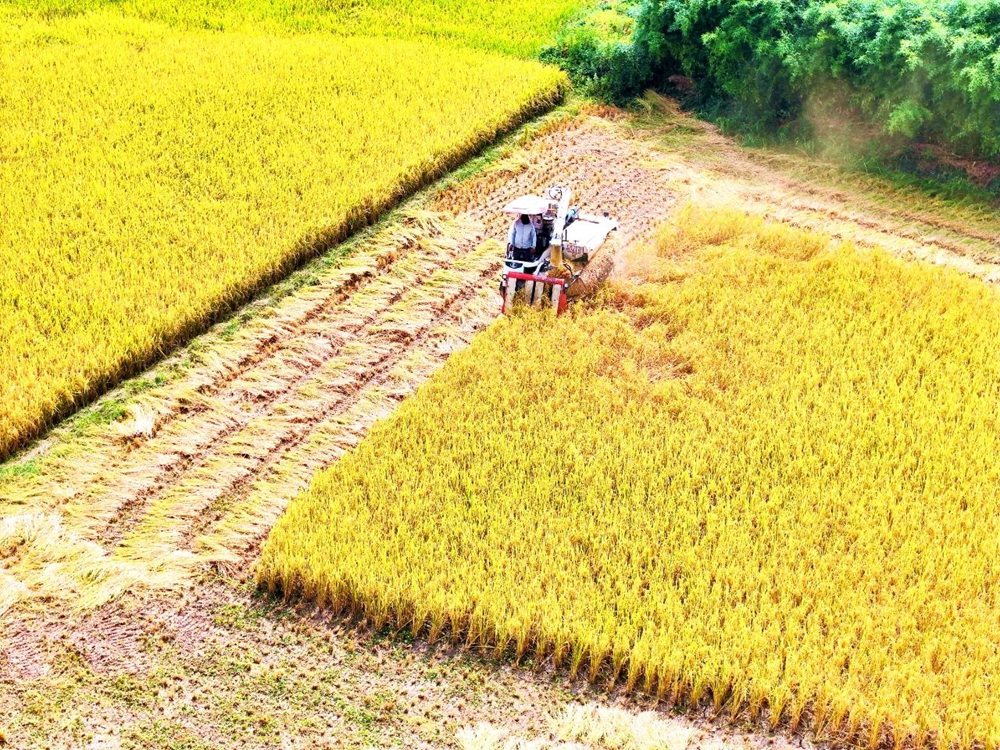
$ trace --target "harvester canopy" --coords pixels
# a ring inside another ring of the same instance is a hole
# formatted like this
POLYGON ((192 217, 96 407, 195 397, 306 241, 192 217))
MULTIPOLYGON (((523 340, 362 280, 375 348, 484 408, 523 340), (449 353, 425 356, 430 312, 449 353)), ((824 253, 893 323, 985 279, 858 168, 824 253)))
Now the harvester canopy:
POLYGON ((529 195, 525 195, 514 200, 502 209, 504 213, 520 215, 520 214, 535 215, 545 214, 550 208, 550 201, 539 196, 529 195))

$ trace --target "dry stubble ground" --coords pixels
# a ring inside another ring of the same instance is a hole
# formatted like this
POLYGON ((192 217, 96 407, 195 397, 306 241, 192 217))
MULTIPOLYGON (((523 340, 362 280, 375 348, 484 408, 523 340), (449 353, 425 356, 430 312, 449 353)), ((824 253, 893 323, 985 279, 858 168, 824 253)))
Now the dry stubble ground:
MULTIPOLYGON (((571 184, 582 206, 611 212, 621 220, 619 247, 642 237, 678 202, 725 203, 911 257, 950 263, 992 283, 1000 279, 1000 221, 974 209, 959 209, 796 157, 741 149, 706 126, 679 113, 669 101, 652 97, 645 112, 629 116, 607 109, 557 117, 516 137, 466 177, 434 186, 375 228, 314 264, 138 379, 129 382, 0 470, 0 735, 13 747, 211 747, 492 746, 517 739, 536 740, 559 735, 549 720, 579 701, 616 702, 636 712, 643 703, 582 684, 568 684, 541 664, 529 671, 332 622, 315 613, 291 611, 252 597, 248 581, 260 542, 287 502, 315 472, 358 442, 367 430, 496 315, 497 244, 507 221, 498 211, 509 198, 556 183, 571 184)), ((775 740, 725 730, 691 718, 670 720, 672 750, 709 744, 760 745, 775 740)))

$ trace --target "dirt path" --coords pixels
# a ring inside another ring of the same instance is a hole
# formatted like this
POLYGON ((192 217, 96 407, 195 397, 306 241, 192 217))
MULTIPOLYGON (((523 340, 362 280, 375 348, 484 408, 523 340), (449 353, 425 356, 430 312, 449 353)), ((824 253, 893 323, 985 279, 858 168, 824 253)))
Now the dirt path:
MULTIPOLYGON (((574 700, 618 700, 635 716, 640 706, 585 686, 565 686, 547 673, 526 675, 507 666, 351 633, 316 616, 302 617, 250 599, 249 583, 260 542, 286 505, 320 468, 329 465, 497 314, 498 244, 508 221, 498 211, 510 198, 558 183, 572 185, 577 203, 620 218, 620 246, 642 237, 680 201, 722 202, 908 256, 944 262, 993 282, 1000 280, 1000 224, 985 214, 950 215, 948 205, 910 203, 894 206, 879 185, 838 184, 830 175, 800 175, 801 161, 745 151, 658 99, 649 115, 628 118, 611 111, 551 123, 527 145, 516 147, 468 180, 432 189, 354 243, 350 258, 335 253, 296 274, 279 295, 262 298, 141 377, 126 384, 0 470, 0 733, 15 747, 329 747, 381 745, 497 747, 535 742, 554 747, 558 734, 548 722, 574 700)), ((676 719, 672 750, 722 743, 722 729, 676 719)), ((725 738, 726 746, 764 744, 760 736, 725 738)))
POLYGON ((898 186, 886 179, 848 171, 836 163, 817 160, 804 155, 741 148, 717 132, 717 128, 680 112, 673 101, 656 95, 647 96, 648 114, 631 119, 627 127, 638 140, 659 147, 658 167, 677 191, 679 200, 705 205, 729 204, 770 219, 827 234, 833 238, 852 242, 862 248, 881 247, 899 256, 947 266, 991 284, 1000 283, 1000 213, 997 206, 951 201, 926 195, 915 188, 898 186))

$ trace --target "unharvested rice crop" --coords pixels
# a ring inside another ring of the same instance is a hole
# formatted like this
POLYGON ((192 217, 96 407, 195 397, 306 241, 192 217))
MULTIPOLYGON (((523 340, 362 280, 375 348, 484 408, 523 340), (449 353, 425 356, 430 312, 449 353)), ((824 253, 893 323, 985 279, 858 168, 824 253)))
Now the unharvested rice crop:
POLYGON ((208 29, 215 31, 265 30, 272 33, 327 33, 336 35, 420 39, 427 43, 452 43, 527 57, 535 56, 541 47, 552 40, 563 23, 588 4, 587 0, 473 0, 229 0, 223 3, 209 0, 0 0, 0 19, 6 14, 13 19, 62 17, 72 15, 87 15, 102 19, 138 18, 165 23, 178 28, 208 29))
POLYGON ((530 312, 496 322, 343 460, 316 478, 309 492, 295 500, 269 536, 259 568, 260 584, 385 622, 537 657, 656 694, 791 726, 812 725, 822 736, 876 745, 893 740, 966 747, 1000 743, 1000 618, 1000 466, 1000 304, 995 291, 950 271, 903 261, 732 212, 687 210, 663 230, 652 249, 638 257, 604 304, 560 319, 530 312))
POLYGON ((105 17, 7 24, 0 34, 0 457, 21 443, 53 417, 193 332, 216 314, 288 270, 297 260, 326 246, 529 115, 559 99, 565 79, 557 69, 486 52, 385 39, 378 41, 305 35, 281 38, 252 34, 181 31, 142 21, 105 17))

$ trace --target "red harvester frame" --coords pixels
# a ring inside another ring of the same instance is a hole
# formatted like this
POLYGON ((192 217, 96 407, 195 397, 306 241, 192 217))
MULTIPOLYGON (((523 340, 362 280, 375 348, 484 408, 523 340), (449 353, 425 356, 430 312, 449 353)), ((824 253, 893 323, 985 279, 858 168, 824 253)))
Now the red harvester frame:
POLYGON ((506 313, 508 304, 512 303, 516 288, 516 284, 519 279, 525 281, 526 296, 530 303, 535 295, 534 284, 548 285, 553 288, 549 296, 558 316, 568 308, 568 300, 566 292, 569 282, 564 279, 511 271, 506 274, 506 292, 503 297, 501 313, 506 313), (529 292, 529 282, 532 285, 529 292))

